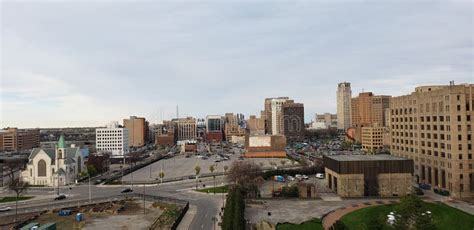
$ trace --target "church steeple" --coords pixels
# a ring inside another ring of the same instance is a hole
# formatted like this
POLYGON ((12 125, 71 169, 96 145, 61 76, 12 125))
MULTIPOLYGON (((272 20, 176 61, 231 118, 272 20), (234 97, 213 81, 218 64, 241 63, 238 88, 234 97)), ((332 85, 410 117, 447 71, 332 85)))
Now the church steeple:
POLYGON ((65 144, 64 135, 61 135, 58 142, 58 148, 62 148, 63 149, 65 148, 65 144))

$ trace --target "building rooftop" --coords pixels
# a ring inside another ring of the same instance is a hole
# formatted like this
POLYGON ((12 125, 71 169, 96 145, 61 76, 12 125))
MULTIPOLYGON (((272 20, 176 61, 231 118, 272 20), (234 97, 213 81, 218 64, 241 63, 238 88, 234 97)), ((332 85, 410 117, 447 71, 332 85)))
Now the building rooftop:
POLYGON ((391 155, 385 154, 379 154, 377 155, 339 155, 325 156, 332 159, 333 159, 337 161, 384 161, 391 160, 389 161, 406 160, 408 159, 404 158, 391 155))

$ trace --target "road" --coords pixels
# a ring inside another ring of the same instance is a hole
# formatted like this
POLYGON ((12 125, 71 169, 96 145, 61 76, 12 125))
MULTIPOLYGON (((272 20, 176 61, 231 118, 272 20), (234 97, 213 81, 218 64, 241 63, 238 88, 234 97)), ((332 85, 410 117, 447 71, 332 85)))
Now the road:
MULTIPOLYGON (((167 183, 160 185, 148 185, 144 188, 146 194, 161 196, 185 200, 196 207, 196 213, 192 221, 189 229, 194 230, 209 229, 213 229, 213 224, 212 217, 218 217, 224 196, 219 195, 205 194, 193 191, 196 184, 195 180, 187 180, 183 181, 167 183)), ((53 188, 32 188, 24 195, 43 197, 44 199, 26 201, 19 203, 19 209, 30 208, 38 205, 53 204, 61 201, 54 201, 53 198, 55 193, 53 188)), ((120 185, 109 186, 99 185, 90 185, 91 194, 91 198, 99 198, 108 197, 121 194, 122 186, 120 185)), ((85 199, 89 199, 89 185, 86 183, 71 187, 67 201, 71 201, 85 199)), ((202 178, 200 185, 205 184, 208 186, 213 184, 213 178, 202 178)), ((143 185, 134 185, 133 190, 137 193, 143 193, 143 185)), ((216 177, 216 184, 219 185, 223 183, 224 177, 216 177)), ((3 196, 14 195, 4 190, 1 194, 3 196)), ((68 194, 67 188, 61 188, 61 192, 68 194)), ((14 209, 14 203, 7 204, 14 209)), ((1 214, 5 215, 6 213, 1 214)))

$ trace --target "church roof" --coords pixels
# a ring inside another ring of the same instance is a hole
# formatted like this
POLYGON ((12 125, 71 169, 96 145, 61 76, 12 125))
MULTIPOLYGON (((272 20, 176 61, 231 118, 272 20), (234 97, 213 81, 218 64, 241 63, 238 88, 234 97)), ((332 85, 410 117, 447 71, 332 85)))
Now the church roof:
MULTIPOLYGON (((45 152, 51 159, 54 165, 54 161, 56 158, 56 153, 55 149, 51 148, 47 149, 38 148, 34 148, 31 153, 29 157, 30 160, 35 158, 35 157, 41 150, 45 152)), ((75 162, 75 156, 77 152, 81 152, 80 151, 79 147, 75 147, 73 148, 64 148, 64 152, 67 164, 73 162, 75 162)))

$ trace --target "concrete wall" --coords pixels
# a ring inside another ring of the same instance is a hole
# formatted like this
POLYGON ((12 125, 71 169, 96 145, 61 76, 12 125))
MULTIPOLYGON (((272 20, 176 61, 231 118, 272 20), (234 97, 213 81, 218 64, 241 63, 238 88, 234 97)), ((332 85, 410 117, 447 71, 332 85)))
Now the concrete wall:
POLYGON ((378 174, 379 188, 379 192, 380 196, 385 197, 394 196, 392 195, 402 196, 411 193, 412 189, 412 178, 411 174, 407 173, 394 173, 390 174, 378 174))

